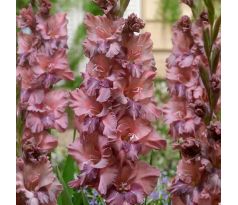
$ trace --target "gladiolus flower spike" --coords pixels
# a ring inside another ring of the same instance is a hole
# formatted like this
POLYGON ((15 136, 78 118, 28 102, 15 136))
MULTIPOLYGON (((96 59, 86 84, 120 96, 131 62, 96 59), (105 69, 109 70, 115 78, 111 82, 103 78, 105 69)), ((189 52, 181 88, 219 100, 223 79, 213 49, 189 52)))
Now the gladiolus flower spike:
MULTIPOLYGON (((221 70, 220 63, 220 17, 216 19, 216 24, 209 20, 214 13, 211 6, 207 6, 208 12, 202 12, 199 18, 192 22, 188 16, 183 16, 175 25, 173 29, 173 47, 172 52, 167 61, 167 81, 171 98, 164 108, 164 113, 165 119, 170 128, 170 133, 175 142, 174 148, 179 150, 182 158, 179 162, 177 169, 177 175, 173 180, 169 189, 172 199, 172 204, 181 205, 195 204, 204 205, 216 205, 220 204, 221 196, 221 189, 220 185, 221 175, 221 142, 220 107, 220 74, 221 70)), ((193 1, 182 1, 187 4, 193 1)))
POLYGON ((33 10, 32 6, 22 9, 17 19, 17 25, 20 30, 18 34, 18 48, 17 52, 18 56, 17 67, 17 82, 20 92, 17 108, 17 116, 23 124, 23 131, 18 133, 20 153, 17 159, 17 176, 16 183, 17 205, 23 205, 27 204, 32 205, 38 204, 45 205, 56 205, 58 196, 62 188, 52 171, 52 167, 48 158, 49 153, 57 146, 57 140, 49 132, 50 129, 55 129, 61 132, 67 128, 68 120, 65 110, 69 102, 69 96, 68 92, 60 89, 54 90, 53 86, 61 80, 73 80, 73 74, 70 69, 67 60, 66 52, 67 44, 67 23, 66 14, 62 13, 50 14, 51 3, 47 0, 39 0, 37 10, 33 10))
POLYGON ((83 74, 83 84, 77 89, 71 92, 71 101, 70 105, 75 114, 75 125, 80 135, 69 147, 69 153, 76 161, 80 169, 80 173, 77 178, 68 184, 75 189, 82 187, 90 187, 96 189, 100 195, 104 198, 107 204, 114 205, 119 205, 126 204, 131 205, 142 203, 145 197, 151 194, 155 187, 160 174, 159 170, 140 160, 139 156, 147 153, 153 149, 159 150, 166 147, 166 141, 157 134, 152 125, 152 121, 155 121, 159 117, 160 113, 154 100, 153 89, 153 80, 156 74, 155 63, 152 52, 152 43, 149 33, 145 33, 136 35, 144 26, 144 22, 133 13, 127 19, 117 16, 121 11, 119 7, 119 1, 115 0, 110 1, 102 0, 94 1, 101 7, 104 12, 104 16, 94 16, 90 14, 86 14, 84 21, 87 31, 87 37, 83 45, 85 54, 90 59, 83 74))

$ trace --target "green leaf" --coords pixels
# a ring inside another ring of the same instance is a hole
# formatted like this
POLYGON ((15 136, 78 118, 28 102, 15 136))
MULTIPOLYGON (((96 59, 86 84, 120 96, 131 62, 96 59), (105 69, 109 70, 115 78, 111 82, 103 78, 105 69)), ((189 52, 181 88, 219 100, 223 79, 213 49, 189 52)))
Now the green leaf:
POLYGON ((64 166, 63 174, 63 178, 66 183, 67 183, 72 180, 73 180, 75 171, 75 165, 74 161, 72 157, 68 155, 64 166))
POLYGON ((212 2, 212 0, 204 0, 204 2, 207 8, 208 12, 208 18, 211 25, 213 25, 214 21, 215 11, 214 6, 212 2))
POLYGON ((200 64, 199 67, 200 76, 201 76, 203 83, 208 93, 209 96, 210 94, 209 79, 209 74, 208 72, 203 65, 200 64))
POLYGON ((82 190, 79 192, 75 191, 73 195, 73 196, 72 200, 74 205, 89 205, 88 199, 87 198, 82 190))
POLYGON ((73 195, 73 196, 72 200, 74 205, 83 205, 84 204, 82 196, 80 192, 75 191, 73 195))
POLYGON ((120 8, 117 15, 121 17, 122 17, 130 1, 131 0, 120 0, 120 8))
POLYGON ((63 186, 63 191, 62 191, 58 200, 58 203, 61 205, 75 205, 72 202, 72 190, 70 190, 70 189, 67 185, 63 178, 61 173, 58 167, 56 169, 59 180, 63 186))
POLYGON ((89 205, 89 203, 87 197, 83 191, 79 192, 81 193, 83 201, 83 205, 89 205))
POLYGON ((212 63, 211 70, 212 68, 212 73, 215 73, 217 69, 217 68, 220 58, 221 51, 220 48, 217 48, 215 47, 212 52, 212 63))
POLYGON ((83 5, 83 10, 87 12, 91 13, 95 15, 103 15, 103 12, 102 11, 97 4, 92 1, 85 1, 83 5))
POLYGON ((210 31, 207 27, 203 32, 204 47, 205 49, 206 55, 209 61, 210 58, 211 46, 210 34, 210 31))
POLYGON ((63 87, 73 90, 79 87, 80 87, 80 86, 82 82, 82 77, 80 76, 76 76, 74 81, 69 81, 65 82, 65 84, 61 87, 63 87))
POLYGON ((212 37, 212 42, 214 43, 217 37, 220 30, 221 20, 221 16, 219 16, 216 20, 213 30, 212 37))
POLYGON ((175 23, 180 16, 181 12, 180 4, 179 0, 160 0, 158 15, 158 18, 162 18, 163 23, 168 23, 172 24, 175 23))

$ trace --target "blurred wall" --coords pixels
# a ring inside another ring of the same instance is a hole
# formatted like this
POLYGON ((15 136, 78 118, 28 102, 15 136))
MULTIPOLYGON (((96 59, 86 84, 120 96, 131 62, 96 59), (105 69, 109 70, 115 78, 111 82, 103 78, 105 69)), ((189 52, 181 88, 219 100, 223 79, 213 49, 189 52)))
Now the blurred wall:
MULTIPOLYGON (((165 78, 165 72, 166 68, 165 61, 167 57, 168 57, 172 47, 172 43, 171 41, 172 35, 171 31, 172 27, 172 25, 168 23, 164 23, 161 19, 163 19, 159 16, 159 12, 160 0, 142 0, 140 1, 141 11, 141 18, 145 21, 146 25, 144 31, 147 31, 151 33, 152 40, 154 44, 153 45, 153 50, 156 62, 156 66, 158 70, 158 76, 162 78, 165 78)), ((190 10, 186 5, 182 5, 181 9, 182 15, 187 15, 191 16, 191 14, 190 10)), ((130 0, 133 1, 137 1, 135 0, 130 0)))

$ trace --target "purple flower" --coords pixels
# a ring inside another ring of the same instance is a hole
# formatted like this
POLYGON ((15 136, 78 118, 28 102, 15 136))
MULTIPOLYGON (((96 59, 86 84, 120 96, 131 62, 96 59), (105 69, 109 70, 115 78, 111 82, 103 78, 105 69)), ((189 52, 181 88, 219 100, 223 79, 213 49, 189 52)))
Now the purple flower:
POLYGON ((159 192, 155 191, 150 194, 150 198, 153 200, 157 200, 161 197, 160 196, 159 192))
POLYGON ((57 13, 53 16, 49 13, 51 6, 49 0, 41 0, 34 10, 30 7, 21 10, 20 14, 17 18, 17 26, 21 29, 18 35, 18 46, 17 79, 20 90, 20 95, 18 103, 18 107, 23 125, 23 133, 18 133, 22 137, 20 145, 22 155, 17 160, 17 205, 31 204, 52 205, 57 203, 57 197, 62 190, 61 186, 54 175, 49 161, 47 156, 58 144, 57 139, 49 133, 49 129, 56 129, 59 131, 65 131, 68 124, 66 109, 68 105, 68 92, 61 90, 55 90, 51 88, 60 80, 73 80, 73 74, 70 69, 67 61, 66 50, 67 32, 66 28, 67 24, 66 15, 57 13))
MULTIPOLYGON (((207 57, 206 42, 204 39, 204 32, 211 29, 212 25, 209 24, 207 12, 202 12, 199 17, 192 22, 187 16, 183 16, 175 25, 173 29, 173 45, 172 52, 167 61, 167 81, 169 89, 170 99, 163 109, 165 119, 170 129, 170 134, 178 142, 174 144, 174 148, 179 150, 182 158, 179 162, 177 169, 177 174, 172 181, 169 190, 173 204, 180 205, 190 204, 209 205, 218 205, 220 202, 220 191, 221 141, 221 134, 219 124, 219 119, 220 107, 219 99, 220 95, 220 58, 211 60, 217 66, 214 70, 210 67, 211 63, 207 57), (208 76, 205 80, 204 74, 208 76)), ((220 34, 218 34, 211 46, 211 54, 216 49, 220 50, 220 34)), ((183 2, 192 7, 194 6, 194 1, 187 1, 183 0, 183 2)), ((163 198, 167 198, 166 194, 162 194, 163 198)))
POLYGON ((68 184, 75 189, 82 187, 86 187, 94 188, 105 199, 107 204, 116 205, 120 205, 124 204, 131 205, 142 203, 144 198, 150 194, 156 186, 160 171, 139 160, 140 155, 146 154, 153 149, 160 149, 165 148, 167 142, 158 135, 152 125, 152 121, 157 120, 161 113, 154 100, 153 85, 153 81, 156 75, 155 68, 155 63, 152 51, 152 42, 149 33, 135 35, 134 32, 137 32, 144 27, 143 21, 138 18, 133 14, 126 20, 116 15, 119 8, 119 1, 115 0, 97 0, 95 1, 103 10, 105 15, 101 16, 94 16, 90 14, 86 14, 84 21, 87 31, 87 38, 83 44, 85 54, 89 59, 85 73, 83 73, 83 82, 81 86, 75 90, 71 92, 70 106, 73 110, 75 114, 75 126, 80 134, 79 138, 69 146, 69 154, 76 160, 81 171, 78 178, 68 184))

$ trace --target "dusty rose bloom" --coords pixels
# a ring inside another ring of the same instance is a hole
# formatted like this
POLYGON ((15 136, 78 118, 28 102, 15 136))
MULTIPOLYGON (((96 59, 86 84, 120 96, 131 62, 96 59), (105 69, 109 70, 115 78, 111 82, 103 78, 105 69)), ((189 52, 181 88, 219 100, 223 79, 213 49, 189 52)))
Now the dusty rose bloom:
POLYGON ((47 0, 40 0, 40 5, 39 12, 42 16, 46 16, 50 14, 49 13, 51 8, 51 3, 47 0))
POLYGON ((68 122, 67 117, 65 110, 68 105, 68 97, 67 92, 66 92, 59 90, 55 90, 57 91, 52 91, 45 93, 47 94, 41 94, 44 95, 41 100, 38 94, 34 95, 34 93, 31 93, 28 103, 26 117, 26 122, 25 126, 30 129, 32 133, 38 133, 46 129, 52 128, 56 129, 60 131, 64 131, 67 127, 68 122))
POLYGON ((104 16, 93 16, 87 13, 84 22, 87 29, 87 37, 84 43, 84 47, 85 55, 90 59, 83 74, 83 81, 82 85, 70 93, 71 99, 70 106, 73 110, 75 114, 75 126, 80 134, 80 137, 68 147, 69 153, 76 161, 81 171, 77 178, 68 184, 72 187, 78 189, 83 186, 88 186, 94 188, 106 199, 107 203, 112 205, 131 204, 135 204, 143 202, 144 198, 152 192, 156 185, 159 174, 158 170, 139 160, 139 156, 143 155, 149 152, 153 149, 160 149, 165 148, 167 142, 157 134, 152 125, 152 121, 156 120, 160 116, 161 112, 156 106, 154 99, 153 88, 153 81, 155 77, 155 63, 152 52, 152 43, 149 33, 135 35, 134 32, 138 32, 144 25, 143 21, 132 15, 126 20, 115 15, 118 1, 102 1, 96 1, 104 10, 104 16))
POLYGON ((17 26, 22 29, 29 27, 31 28, 34 27, 36 22, 32 7, 31 6, 27 8, 23 8, 20 12, 20 14, 21 15, 17 16, 17 26))
POLYGON ((73 80, 73 74, 70 70, 66 55, 67 41, 67 23, 66 14, 59 13, 52 16, 50 14, 51 3, 47 0, 40 0, 38 8, 34 12, 31 7, 21 10, 20 14, 17 18, 17 24, 20 29, 18 36, 18 50, 17 81, 20 91, 20 96, 18 102, 18 115, 24 123, 20 146, 22 154, 17 162, 17 204, 21 205, 25 204, 34 205, 38 204, 47 205, 56 205, 58 194, 63 190, 53 173, 49 162, 47 156, 57 145, 57 139, 48 133, 50 129, 55 129, 59 131, 65 131, 68 124, 67 114, 65 110, 68 105, 69 95, 67 91, 52 89, 55 84, 61 80, 73 80))
POLYGON ((19 23, 25 22, 27 30, 25 30, 21 27, 18 40, 18 50, 19 58, 17 70, 17 79, 21 89, 19 105, 21 111, 25 113, 25 127, 29 129, 32 133, 39 133, 47 129, 53 128, 63 132, 67 126, 67 117, 65 110, 68 104, 68 94, 64 91, 51 91, 49 90, 54 84, 63 79, 68 80, 73 80, 73 75, 68 65, 65 47, 66 47, 67 33, 66 26, 67 22, 65 14, 45 15, 50 7, 50 2, 41 0, 40 3, 40 11, 34 13, 31 7, 23 10, 18 18, 19 23), (29 19, 36 19, 33 24, 29 19), (43 13, 42 9, 45 10, 43 13))
MULTIPOLYGON (((183 16, 173 27, 173 47, 172 52, 167 61, 167 79, 169 91, 171 98, 164 108, 163 112, 166 122, 170 128, 170 133, 176 142, 173 147, 180 151, 182 158, 179 162, 177 169, 177 174, 173 180, 169 189, 173 204, 180 205, 196 204, 203 205, 218 205, 220 202, 221 187, 220 189, 221 143, 221 131, 219 118, 214 117, 220 113, 220 106, 219 102, 220 94, 220 58, 214 71, 210 68, 205 49, 206 42, 204 42, 203 33, 205 29, 210 29, 210 25, 208 21, 208 13, 202 12, 198 19, 193 22, 187 16, 183 16), (204 72, 208 73, 208 77, 205 81, 202 75, 204 72)), ((219 33, 213 44, 212 49, 220 50, 220 36, 219 33)), ((182 1, 193 8, 193 1, 182 1)))
POLYGON ((36 162, 40 160, 43 157, 50 153, 53 149, 57 147, 58 143, 57 139, 53 136, 48 133, 49 132, 44 131, 36 134, 32 134, 30 130, 25 130, 22 140, 22 144, 23 155, 24 159, 32 162, 36 162))
POLYGON ((103 10, 104 14, 111 18, 114 17, 115 13, 119 8, 119 4, 118 0, 94 0, 95 3, 103 10))
POLYGON ((105 56, 109 58, 113 58, 115 55, 119 54, 121 47, 120 43, 122 39, 122 35, 121 35, 123 28, 124 23, 124 19, 118 19, 114 21, 110 19, 105 16, 94 16, 90 14, 86 14, 84 21, 85 24, 87 29, 87 34, 88 36, 84 43, 84 47, 85 53, 87 57, 91 57, 97 53, 101 54, 106 54, 105 56))
POLYGON ((143 202, 143 198, 148 195, 152 192, 157 183, 157 178, 158 178, 160 174, 158 170, 143 162, 139 161, 137 161, 132 167, 129 165, 124 165, 120 168, 119 169, 119 173, 115 180, 106 197, 106 202, 109 204, 115 205, 126 204, 131 205, 138 204, 143 202))
POLYGON ((59 183, 56 177, 53 175, 52 170, 50 163, 46 157, 43 157, 37 164, 30 162, 25 162, 20 158, 17 159, 17 164, 16 185, 17 201, 17 205, 23 205, 27 204, 32 205, 38 204, 47 205, 51 204, 52 205, 57 205, 57 197, 62 190, 62 186, 59 183))
POLYGON ((81 173, 76 180, 72 181, 70 184, 71 187, 78 188, 85 185, 93 187, 97 187, 100 192, 105 194, 107 190, 107 187, 111 184, 111 180, 115 178, 118 171, 113 164, 114 160, 112 153, 112 150, 109 143, 108 139, 104 136, 97 136, 96 133, 93 137, 92 135, 86 139, 77 138, 74 143, 69 146, 69 154, 73 156, 81 170, 81 173))

